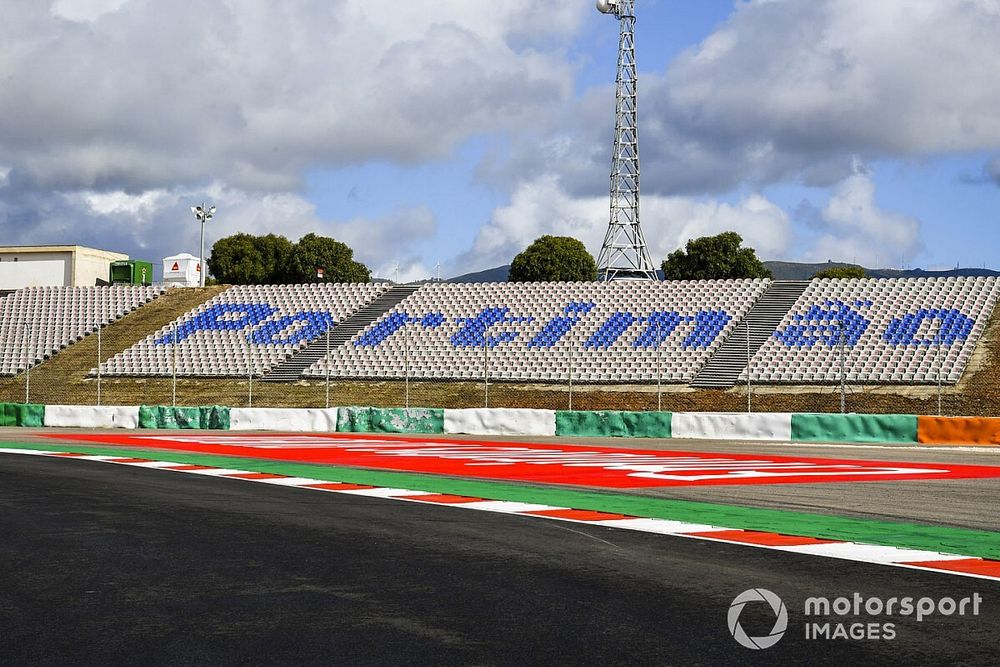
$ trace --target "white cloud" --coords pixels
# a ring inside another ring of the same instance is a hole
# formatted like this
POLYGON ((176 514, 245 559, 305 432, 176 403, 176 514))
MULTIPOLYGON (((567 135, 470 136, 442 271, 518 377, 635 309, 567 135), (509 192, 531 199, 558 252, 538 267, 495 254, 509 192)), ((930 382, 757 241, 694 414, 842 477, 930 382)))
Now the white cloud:
MULTIPOLYGON (((763 260, 854 261, 868 265, 894 265, 901 257, 909 263, 924 249, 919 220, 878 206, 873 176, 855 161, 856 172, 837 185, 821 209, 808 205, 798 211, 810 228, 807 235, 797 232, 787 211, 760 194, 751 194, 734 203, 681 197, 644 196, 641 201, 642 226, 651 258, 655 264, 693 238, 729 231, 740 232, 746 246, 753 247, 763 260)), ((581 239, 596 259, 608 225, 608 196, 578 197, 567 193, 551 175, 517 188, 509 205, 496 209, 488 223, 481 228, 471 250, 455 260, 454 274, 505 264, 542 234, 566 235, 581 239)))
POLYGON ((830 199, 819 215, 821 234, 814 241, 814 246, 806 254, 806 259, 813 261, 833 260, 854 262, 867 266, 895 266, 898 259, 901 265, 913 260, 924 247, 919 219, 881 209, 875 199, 875 186, 869 174, 857 173, 846 179, 836 187, 830 199))
POLYGON ((103 15, 117 10, 130 0, 57 0, 52 4, 51 11, 52 16, 78 22, 84 22, 96 20, 103 15))
MULTIPOLYGON (((709 37, 668 63, 653 63, 639 41, 639 116, 644 192, 665 195, 699 195, 728 192, 745 184, 757 188, 788 179, 827 188, 850 176, 853 155, 866 159, 927 157, 1000 148, 1000 38, 1000 3, 996 0, 767 0, 736 2, 734 11, 709 37)), ((605 187, 613 125, 613 86, 593 87, 528 129, 511 151, 509 161, 487 160, 479 171, 483 177, 506 185, 555 171, 565 189, 576 194, 597 194, 605 187)))
POLYGON ((570 0, 546 2, 544 24, 529 20, 543 10, 535 0, 514 0, 487 4, 456 0, 366 0, 307 0, 289 5, 262 0, 204 0, 195 12, 185 3, 96 0, 62 0, 51 4, 40 0, 6 7, 0 33, 5 48, 0 70, 5 92, 0 98, 0 159, 31 182, 50 189, 144 189, 217 180, 245 189, 286 190, 298 184, 304 169, 317 164, 336 166, 385 159, 411 163, 448 155, 459 143, 479 133, 517 127, 572 94, 573 71, 562 50, 581 22, 585 9, 570 0))
POLYGON ((155 209, 158 201, 168 194, 163 190, 150 190, 137 195, 132 195, 118 190, 109 192, 93 192, 84 194, 84 198, 93 213, 99 215, 113 215, 117 214, 130 215, 138 215, 155 209))
POLYGON ((939 0, 917 3, 906 0, 773 0, 739 3, 733 15, 712 36, 671 63, 663 86, 657 89, 651 102, 667 108, 665 123, 710 152, 737 154, 736 166, 747 177, 770 177, 812 164, 823 158, 859 154, 863 157, 921 155, 1000 147, 1000 82, 995 75, 1000 63, 1000 4, 995 0, 939 0))
MULTIPOLYGON (((470 251, 457 259, 453 268, 455 273, 480 269, 507 263, 539 236, 546 234, 571 236, 580 239, 596 259, 608 226, 609 206, 607 197, 574 197, 561 188, 556 178, 552 175, 518 187, 509 205, 495 210, 489 222, 481 228, 470 251)), ((641 202, 641 223, 652 260, 657 265, 668 254, 692 238, 734 230, 743 236, 745 244, 755 248, 760 256, 773 258, 785 252, 790 241, 790 223, 787 214, 778 206, 759 195, 751 195, 734 204, 678 197, 644 196, 641 202)))

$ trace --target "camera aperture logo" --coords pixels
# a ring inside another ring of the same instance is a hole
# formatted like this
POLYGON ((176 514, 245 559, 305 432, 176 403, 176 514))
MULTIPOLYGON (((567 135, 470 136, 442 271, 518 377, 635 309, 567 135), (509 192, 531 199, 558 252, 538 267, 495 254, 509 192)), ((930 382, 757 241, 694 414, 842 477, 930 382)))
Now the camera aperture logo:
POLYGON ((727 618, 729 630, 735 640, 744 647, 751 649, 765 649, 775 645, 781 640, 787 628, 788 622, 788 615, 786 607, 781 598, 771 591, 761 588, 755 588, 743 592, 734 599, 729 609, 727 618), (740 624, 740 617, 746 605, 752 602, 763 602, 769 605, 775 616, 775 622, 769 634, 757 637, 750 637, 740 624))

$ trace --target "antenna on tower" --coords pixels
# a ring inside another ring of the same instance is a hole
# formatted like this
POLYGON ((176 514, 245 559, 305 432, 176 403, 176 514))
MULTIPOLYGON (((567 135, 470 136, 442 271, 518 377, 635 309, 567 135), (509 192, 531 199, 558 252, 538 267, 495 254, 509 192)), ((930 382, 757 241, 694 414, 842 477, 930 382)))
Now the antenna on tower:
POLYGON ((634 34, 635 15, 634 10, 635 0, 597 0, 597 9, 602 13, 615 15, 620 24, 620 36, 616 82, 616 123, 610 187, 610 221, 598 261, 598 272, 601 279, 607 281, 624 279, 641 280, 656 280, 657 276, 651 261, 640 226, 639 213, 639 163, 637 117, 637 85, 634 34))

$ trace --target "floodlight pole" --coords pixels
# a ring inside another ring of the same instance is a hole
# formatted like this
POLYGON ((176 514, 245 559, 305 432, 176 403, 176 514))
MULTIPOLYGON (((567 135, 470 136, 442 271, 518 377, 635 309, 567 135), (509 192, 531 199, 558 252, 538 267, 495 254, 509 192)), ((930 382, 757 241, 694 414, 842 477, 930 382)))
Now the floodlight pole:
POLYGON ((191 209, 201 226, 200 239, 200 287, 205 287, 205 278, 207 271, 205 263, 205 225, 207 221, 213 218, 216 210, 216 206, 207 206, 203 203, 199 206, 192 206, 191 209))
POLYGON ((639 212, 640 178, 637 115, 637 78, 634 33, 635 20, 634 0, 598 0, 597 7, 600 12, 612 15, 619 21, 620 31, 616 84, 616 119, 610 182, 610 215, 609 224, 597 263, 599 279, 605 281, 620 279, 643 280, 657 280, 657 275, 652 263, 640 225, 639 212))

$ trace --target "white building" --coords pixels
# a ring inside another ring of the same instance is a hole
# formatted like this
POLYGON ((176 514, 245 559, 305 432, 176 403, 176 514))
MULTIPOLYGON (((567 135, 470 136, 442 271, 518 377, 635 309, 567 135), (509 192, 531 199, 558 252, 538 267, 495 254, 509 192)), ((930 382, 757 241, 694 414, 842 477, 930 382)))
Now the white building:
POLYGON ((194 287, 200 286, 201 270, 200 259, 188 253, 180 253, 163 259, 163 281, 167 286, 194 287))
POLYGON ((0 246, 0 290, 14 290, 26 287, 49 286, 90 286, 108 283, 110 262, 130 259, 127 254, 113 252, 75 245, 55 245, 51 246, 0 246))

